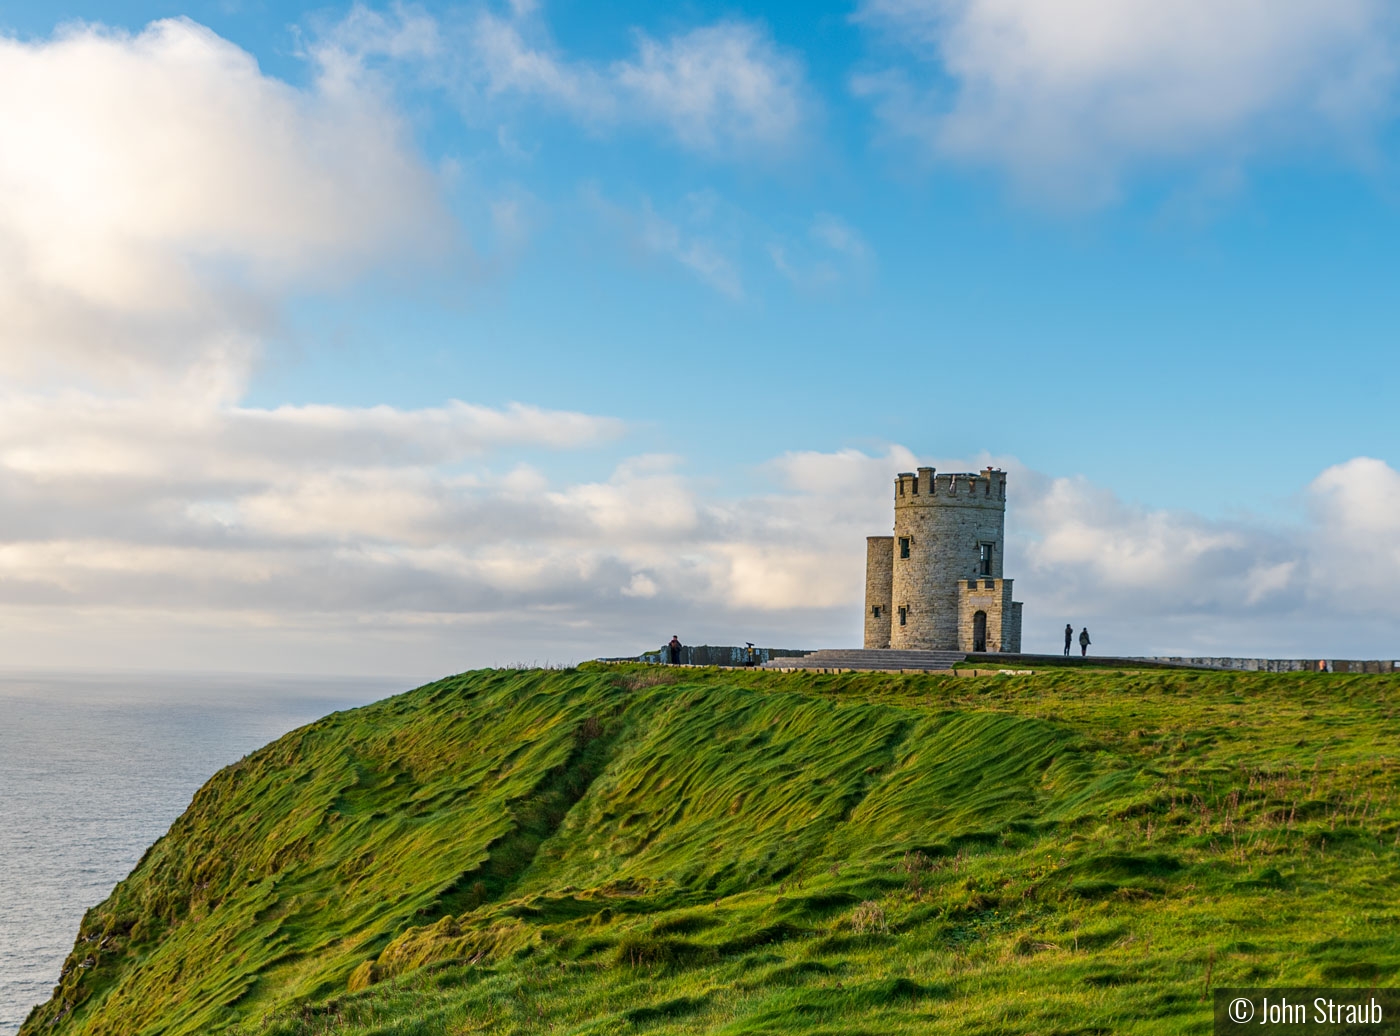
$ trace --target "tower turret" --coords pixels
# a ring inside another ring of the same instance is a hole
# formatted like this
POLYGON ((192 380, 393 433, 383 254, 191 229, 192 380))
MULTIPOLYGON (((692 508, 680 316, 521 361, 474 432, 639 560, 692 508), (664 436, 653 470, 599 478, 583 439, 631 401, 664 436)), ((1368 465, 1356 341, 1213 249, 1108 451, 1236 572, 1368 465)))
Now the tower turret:
POLYGON ((890 648, 979 651, 1019 651, 1020 606, 1011 601, 1012 581, 1003 578, 1004 523, 1006 502, 1006 473, 989 467, 978 473, 938 473, 930 466, 896 476, 894 537, 870 537, 867 548, 866 647, 878 647, 882 631, 890 648), (872 597, 883 592, 884 561, 878 556, 885 542, 889 542, 889 605, 878 614, 888 616, 889 626, 872 626, 880 602, 872 597))
POLYGON ((868 649, 881 649, 890 647, 893 562, 893 536, 873 536, 867 538, 867 564, 865 597, 864 646, 868 649))

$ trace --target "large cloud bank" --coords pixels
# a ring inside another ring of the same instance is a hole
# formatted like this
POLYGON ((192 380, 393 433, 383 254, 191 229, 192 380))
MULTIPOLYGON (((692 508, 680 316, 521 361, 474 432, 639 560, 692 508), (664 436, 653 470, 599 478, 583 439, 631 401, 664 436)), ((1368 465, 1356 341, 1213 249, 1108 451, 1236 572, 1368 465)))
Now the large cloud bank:
MULTIPOLYGON (((526 408, 492 411, 456 404, 436 411, 224 410, 161 414, 97 406, 84 422, 66 400, 48 409, 29 403, 0 426, 0 609, 10 650, 56 651, 82 627, 109 653, 126 643, 135 662, 159 640, 170 658, 230 665, 238 660, 276 663, 436 669, 485 662, 564 660, 642 648, 676 632, 696 642, 779 641, 793 645, 852 644, 859 636, 864 536, 889 530, 891 473, 926 461, 899 447, 877 457, 855 452, 786 455, 764 464, 767 493, 719 500, 665 457, 635 457, 598 481, 558 481, 539 464, 498 466, 491 451, 522 444, 544 451, 606 439, 619 429, 606 419, 526 408)), ((1104 651, 1259 653, 1290 656, 1386 654, 1388 629, 1399 619, 1400 474, 1377 460, 1359 459, 1326 470, 1305 488, 1306 516, 1287 526, 1133 507, 1081 479, 1047 477, 1003 458, 1012 475, 1008 569, 1027 605, 1027 647, 1052 650, 1063 621, 1089 625, 1104 651)), ((932 460, 944 469, 974 467, 990 458, 932 460)))

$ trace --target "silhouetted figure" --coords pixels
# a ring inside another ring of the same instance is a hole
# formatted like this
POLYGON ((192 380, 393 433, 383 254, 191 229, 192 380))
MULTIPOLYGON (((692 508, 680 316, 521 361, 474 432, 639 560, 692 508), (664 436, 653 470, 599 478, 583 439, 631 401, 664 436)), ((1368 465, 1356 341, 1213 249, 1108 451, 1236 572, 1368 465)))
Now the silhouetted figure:
POLYGON ((1073 632, 1072 625, 1067 623, 1064 632, 1064 656, 1068 657, 1071 653, 1071 648, 1073 636, 1073 632))
POLYGON ((1087 649, 1091 642, 1087 627, 1081 630, 1078 640, 1081 648, 1081 656, 1087 656, 1087 649))
POLYGON ((677 636, 673 635, 668 645, 668 656, 670 665, 680 665, 682 645, 677 636))

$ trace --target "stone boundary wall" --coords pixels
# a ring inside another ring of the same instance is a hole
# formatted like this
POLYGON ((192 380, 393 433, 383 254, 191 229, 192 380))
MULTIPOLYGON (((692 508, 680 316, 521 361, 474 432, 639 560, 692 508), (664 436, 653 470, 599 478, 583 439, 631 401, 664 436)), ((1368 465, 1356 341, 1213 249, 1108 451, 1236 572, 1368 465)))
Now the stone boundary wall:
MULTIPOLYGON (((682 646, 680 664, 699 666, 745 666, 747 659, 746 647, 739 646, 720 646, 701 645, 697 646, 682 646)), ((801 657, 811 654, 811 650, 755 647, 754 652, 755 663, 760 665, 774 658, 801 657)), ((663 646, 660 650, 642 653, 638 656, 615 658, 601 658, 597 661, 632 661, 656 664, 668 662, 667 649, 663 646)))
POLYGON ((1391 673, 1400 672, 1400 660, 1292 659, 1274 659, 1206 656, 1195 657, 1153 656, 1146 660, 1157 662, 1228 670, 1274 672, 1315 672, 1319 671, 1345 673, 1391 673))
MULTIPOLYGON (((1400 674, 1400 660, 1294 659, 1272 659, 1216 656, 1094 656, 1082 657, 1003 652, 999 653, 967 653, 967 660, 995 665, 1017 664, 1034 665, 1039 661, 1045 668, 1121 664, 1126 668, 1136 663, 1152 668, 1189 668, 1276 673, 1324 671, 1334 673, 1400 674)), ((682 647, 681 665, 744 667, 747 656, 745 647, 700 645, 682 647)), ((760 665, 774 659, 806 657, 814 652, 808 649, 756 648, 754 652, 755 662, 760 665)), ((634 656, 599 658, 601 662, 623 662, 664 663, 667 656, 664 648, 634 656)))

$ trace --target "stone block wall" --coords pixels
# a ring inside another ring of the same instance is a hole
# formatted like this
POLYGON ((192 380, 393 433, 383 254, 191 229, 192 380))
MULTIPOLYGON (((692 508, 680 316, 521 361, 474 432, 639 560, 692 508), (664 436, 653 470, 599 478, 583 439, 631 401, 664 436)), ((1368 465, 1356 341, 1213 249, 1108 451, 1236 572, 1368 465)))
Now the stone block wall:
POLYGON ((1400 660, 1289 659, 1276 659, 1206 656, 1154 656, 1149 660, 1154 661, 1223 669, 1277 673, 1282 672, 1324 672, 1388 674, 1400 672, 1400 660))
POLYGON ((892 583, 895 542, 892 536, 867 536, 867 557, 865 599, 864 644, 865 649, 884 649, 890 646, 892 583))
MULTIPOLYGON (((973 579, 961 581, 958 587, 958 650, 971 652, 979 649, 975 645, 976 614, 981 611, 986 617, 986 645, 981 650, 996 652, 1016 650, 1007 645, 1007 629, 1016 621, 1015 604, 1011 601, 1013 580, 997 579, 973 579)), ((1014 638, 1019 643, 1019 630, 1014 638)))
POLYGON ((1022 603, 1013 601, 1011 605, 1012 611, 1009 623, 1003 629, 1001 651, 1009 653, 1021 653, 1022 603))
MULTIPOLYGON (((724 666, 741 667, 747 664, 749 657, 746 647, 738 646, 687 645, 682 647, 679 664, 701 666, 724 666)), ((755 647, 753 659, 759 664, 780 658, 800 658, 812 653, 810 649, 788 649, 755 647)), ((649 652, 633 657, 601 658, 597 660, 611 662, 634 661, 656 664, 667 664, 669 655, 668 648, 663 646, 660 650, 649 652)))
POLYGON ((1001 579, 1004 549, 1005 473, 988 468, 979 474, 964 473, 939 475, 931 468, 920 468, 917 473, 902 473, 896 479, 890 648, 902 649, 962 650, 959 582, 979 577, 980 543, 992 546, 990 579, 1001 579), (902 557, 906 541, 909 557, 902 557), (898 617, 904 608, 904 623, 898 617))

